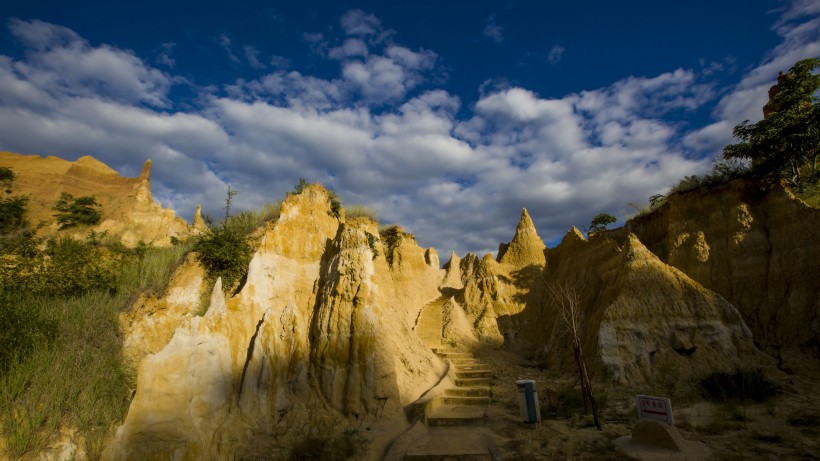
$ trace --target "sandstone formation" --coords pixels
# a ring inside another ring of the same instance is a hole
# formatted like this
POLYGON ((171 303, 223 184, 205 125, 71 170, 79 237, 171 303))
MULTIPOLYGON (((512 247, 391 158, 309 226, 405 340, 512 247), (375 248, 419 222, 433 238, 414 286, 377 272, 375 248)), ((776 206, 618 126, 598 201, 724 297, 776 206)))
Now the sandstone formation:
POLYGON ((153 200, 150 187, 150 159, 145 165, 138 178, 125 178, 103 163, 89 156, 84 156, 73 162, 50 156, 45 158, 35 155, 23 155, 0 151, 0 166, 11 168, 15 172, 14 195, 30 196, 27 219, 34 227, 41 222, 46 225, 40 232, 53 235, 60 228, 51 210, 63 191, 77 197, 93 195, 101 206, 102 219, 99 224, 87 229, 71 229, 64 232, 83 238, 91 230, 99 233, 106 232, 127 246, 132 246, 141 241, 157 245, 169 245, 171 237, 184 236, 189 230, 184 220, 176 216, 172 210, 163 208, 153 200))
POLYGON ((550 296, 548 286, 572 287, 578 293, 581 337, 588 355, 597 355, 618 381, 625 383, 640 383, 650 379, 660 366, 676 368, 682 377, 752 363, 764 363, 765 357, 754 348, 751 333, 736 309, 719 295, 705 288, 679 271, 665 264, 643 246, 636 236, 628 235, 620 241, 598 236, 588 243, 577 229, 572 229, 556 248, 538 252, 539 245, 532 243, 537 236, 529 216, 524 212, 514 238, 497 262, 486 255, 467 279, 462 297, 467 312, 482 340, 497 343, 539 360, 551 368, 570 369, 574 365, 572 352, 561 319, 558 302, 550 296), (510 260, 506 255, 518 255, 510 260))
MULTIPOLYGON (((249 269, 246 283, 236 295, 225 300, 219 282, 215 287, 205 316, 183 316, 170 341, 161 350, 147 354, 139 365, 137 389, 127 417, 105 454, 105 459, 222 459, 251 458, 286 450, 296 437, 303 437, 314 429, 330 434, 347 428, 339 419, 378 426, 380 431, 401 431, 406 424, 402 408, 438 381, 445 368, 442 362, 412 334, 412 322, 425 302, 436 297, 443 271, 427 266, 424 251, 408 237, 395 249, 393 266, 386 264, 384 248, 379 242, 375 259, 366 234, 377 234, 376 224, 366 219, 341 222, 328 214, 328 193, 319 186, 309 186, 300 195, 291 195, 283 202, 280 219, 265 231, 249 269)), ((195 276, 188 290, 194 292, 195 276)))
POLYGON ((468 316, 472 320, 478 336, 483 341, 499 345, 509 341, 499 329, 498 317, 519 314, 526 306, 528 293, 532 288, 538 286, 545 265, 544 244, 538 235, 528 212, 524 209, 511 242, 500 246, 498 258, 494 258, 489 253, 479 260, 475 255, 469 254, 460 263, 464 288, 456 298, 463 305, 468 316))
POLYGON ((820 358, 820 284, 817 280, 817 266, 820 254, 820 210, 809 207, 781 187, 764 192, 759 186, 739 180, 721 186, 671 195, 663 206, 651 214, 631 220, 625 228, 634 233, 662 261, 679 269, 704 286, 718 293, 738 309, 754 334, 755 342, 765 350, 780 358, 782 351, 796 350, 820 358))

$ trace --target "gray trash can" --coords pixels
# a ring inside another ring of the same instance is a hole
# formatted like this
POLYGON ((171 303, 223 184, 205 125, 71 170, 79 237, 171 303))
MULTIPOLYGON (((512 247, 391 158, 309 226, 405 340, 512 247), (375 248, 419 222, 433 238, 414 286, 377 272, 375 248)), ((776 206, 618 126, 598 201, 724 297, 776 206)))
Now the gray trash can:
POLYGON ((532 423, 540 421, 540 411, 537 393, 534 380, 518 380, 516 383, 520 413, 522 421, 532 423))

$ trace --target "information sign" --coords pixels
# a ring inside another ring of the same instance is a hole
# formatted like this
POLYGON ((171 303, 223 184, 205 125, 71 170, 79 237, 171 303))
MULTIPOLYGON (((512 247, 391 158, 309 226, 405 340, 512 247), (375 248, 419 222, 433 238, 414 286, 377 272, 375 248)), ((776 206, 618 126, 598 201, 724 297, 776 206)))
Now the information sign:
POLYGON ((673 425, 674 423, 670 398, 657 397, 642 395, 637 395, 636 400, 639 419, 647 419, 661 421, 673 425))

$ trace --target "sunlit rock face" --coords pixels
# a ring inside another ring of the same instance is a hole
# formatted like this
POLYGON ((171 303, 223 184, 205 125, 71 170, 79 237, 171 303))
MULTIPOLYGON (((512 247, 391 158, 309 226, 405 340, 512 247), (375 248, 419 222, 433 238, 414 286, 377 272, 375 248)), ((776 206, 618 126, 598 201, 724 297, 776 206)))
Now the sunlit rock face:
MULTIPOLYGON (((528 292, 538 284, 545 265, 544 244, 538 235, 529 213, 524 208, 511 243, 500 245, 498 257, 494 258, 489 253, 479 260, 475 255, 469 254, 460 262, 461 278, 464 288, 457 298, 464 308, 469 318, 474 324, 477 335, 481 341, 493 344, 501 344, 505 342, 504 332, 500 331, 497 321, 498 317, 518 314, 526 307, 528 292)), ((448 274, 448 280, 455 278, 448 274)), ((449 270, 453 270, 451 261, 449 270)))
POLYGON ((786 190, 776 187, 766 191, 740 180, 721 186, 674 195, 656 212, 630 222, 628 226, 661 260, 677 268, 707 288, 716 291, 739 310, 753 333, 756 341, 763 349, 777 356, 783 351, 800 351, 817 357, 820 351, 820 283, 816 274, 820 254, 820 210, 807 206, 786 190))
POLYGON ((54 215, 53 207, 63 191, 76 197, 93 196, 101 206, 102 221, 93 227, 67 231, 83 239, 90 230, 100 233, 106 232, 127 246, 134 246, 140 241, 160 246, 170 245, 171 237, 182 237, 190 233, 186 222, 153 200, 150 187, 150 173, 151 161, 147 161, 139 177, 135 178, 125 178, 101 162, 88 155, 71 162, 52 156, 46 157, 0 152, 0 166, 11 168, 16 175, 13 185, 14 194, 30 196, 27 218, 33 226, 41 222, 46 225, 40 229, 40 233, 51 234, 58 230, 59 226, 54 215))
MULTIPOLYGON (((158 351, 147 354, 139 364, 137 389, 127 417, 103 456, 107 459, 232 459, 245 454, 280 452, 321 420, 329 432, 344 430, 343 421, 370 421, 388 426, 405 424, 402 408, 435 383, 444 371, 444 365, 415 336, 411 329, 421 307, 439 294, 436 288, 445 273, 426 264, 424 251, 408 237, 395 250, 392 267, 386 262, 380 241, 372 248, 367 235, 378 235, 377 224, 366 219, 345 221, 330 216, 327 190, 316 184, 284 199, 279 220, 265 230, 249 267, 247 279, 237 294, 226 299, 219 282, 214 288, 207 311, 201 318, 184 313, 169 342, 158 351)), ((179 284, 172 284, 167 296, 180 296, 179 284)), ((194 291, 195 277, 188 288, 194 291)))

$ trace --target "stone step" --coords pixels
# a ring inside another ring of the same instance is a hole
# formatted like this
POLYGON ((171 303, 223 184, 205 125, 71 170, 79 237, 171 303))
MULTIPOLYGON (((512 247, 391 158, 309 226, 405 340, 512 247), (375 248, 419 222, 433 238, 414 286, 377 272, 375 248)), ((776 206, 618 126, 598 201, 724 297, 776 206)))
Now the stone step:
POLYGON ((405 460, 420 461, 492 461, 492 457, 488 450, 485 449, 481 450, 479 449, 474 452, 450 453, 443 454, 439 453, 415 452, 410 452, 406 453, 403 459, 405 460))
POLYGON ((456 372, 456 377, 465 379, 468 378, 492 378, 492 370, 468 370, 458 369, 456 372))
POLYGON ((458 377, 453 380, 456 386, 463 387, 490 386, 491 378, 487 377, 473 378, 458 378, 458 377))
POLYGON ((426 415, 426 423, 428 427, 447 426, 460 426, 479 425, 483 424, 486 411, 486 407, 477 405, 456 405, 440 404, 432 411, 426 415))
POLYGON ((451 427, 435 427, 429 428, 427 433, 405 452, 404 460, 425 461, 491 461, 492 457, 488 447, 486 434, 475 428, 469 427, 462 428, 450 426, 451 427))
POLYGON ((486 386, 475 386, 473 387, 457 387, 445 389, 444 395, 449 396, 490 396, 490 387, 486 386))
POLYGON ((459 371, 492 371, 491 366, 484 363, 478 362, 467 363, 461 364, 453 363, 453 366, 459 371))
POLYGON ((460 359, 471 359, 472 357, 471 353, 467 352, 459 351, 440 351, 435 353, 440 356, 449 360, 460 359))
POLYGON ((439 397, 444 404, 451 405, 489 405, 489 396, 450 396, 447 395, 439 397))

